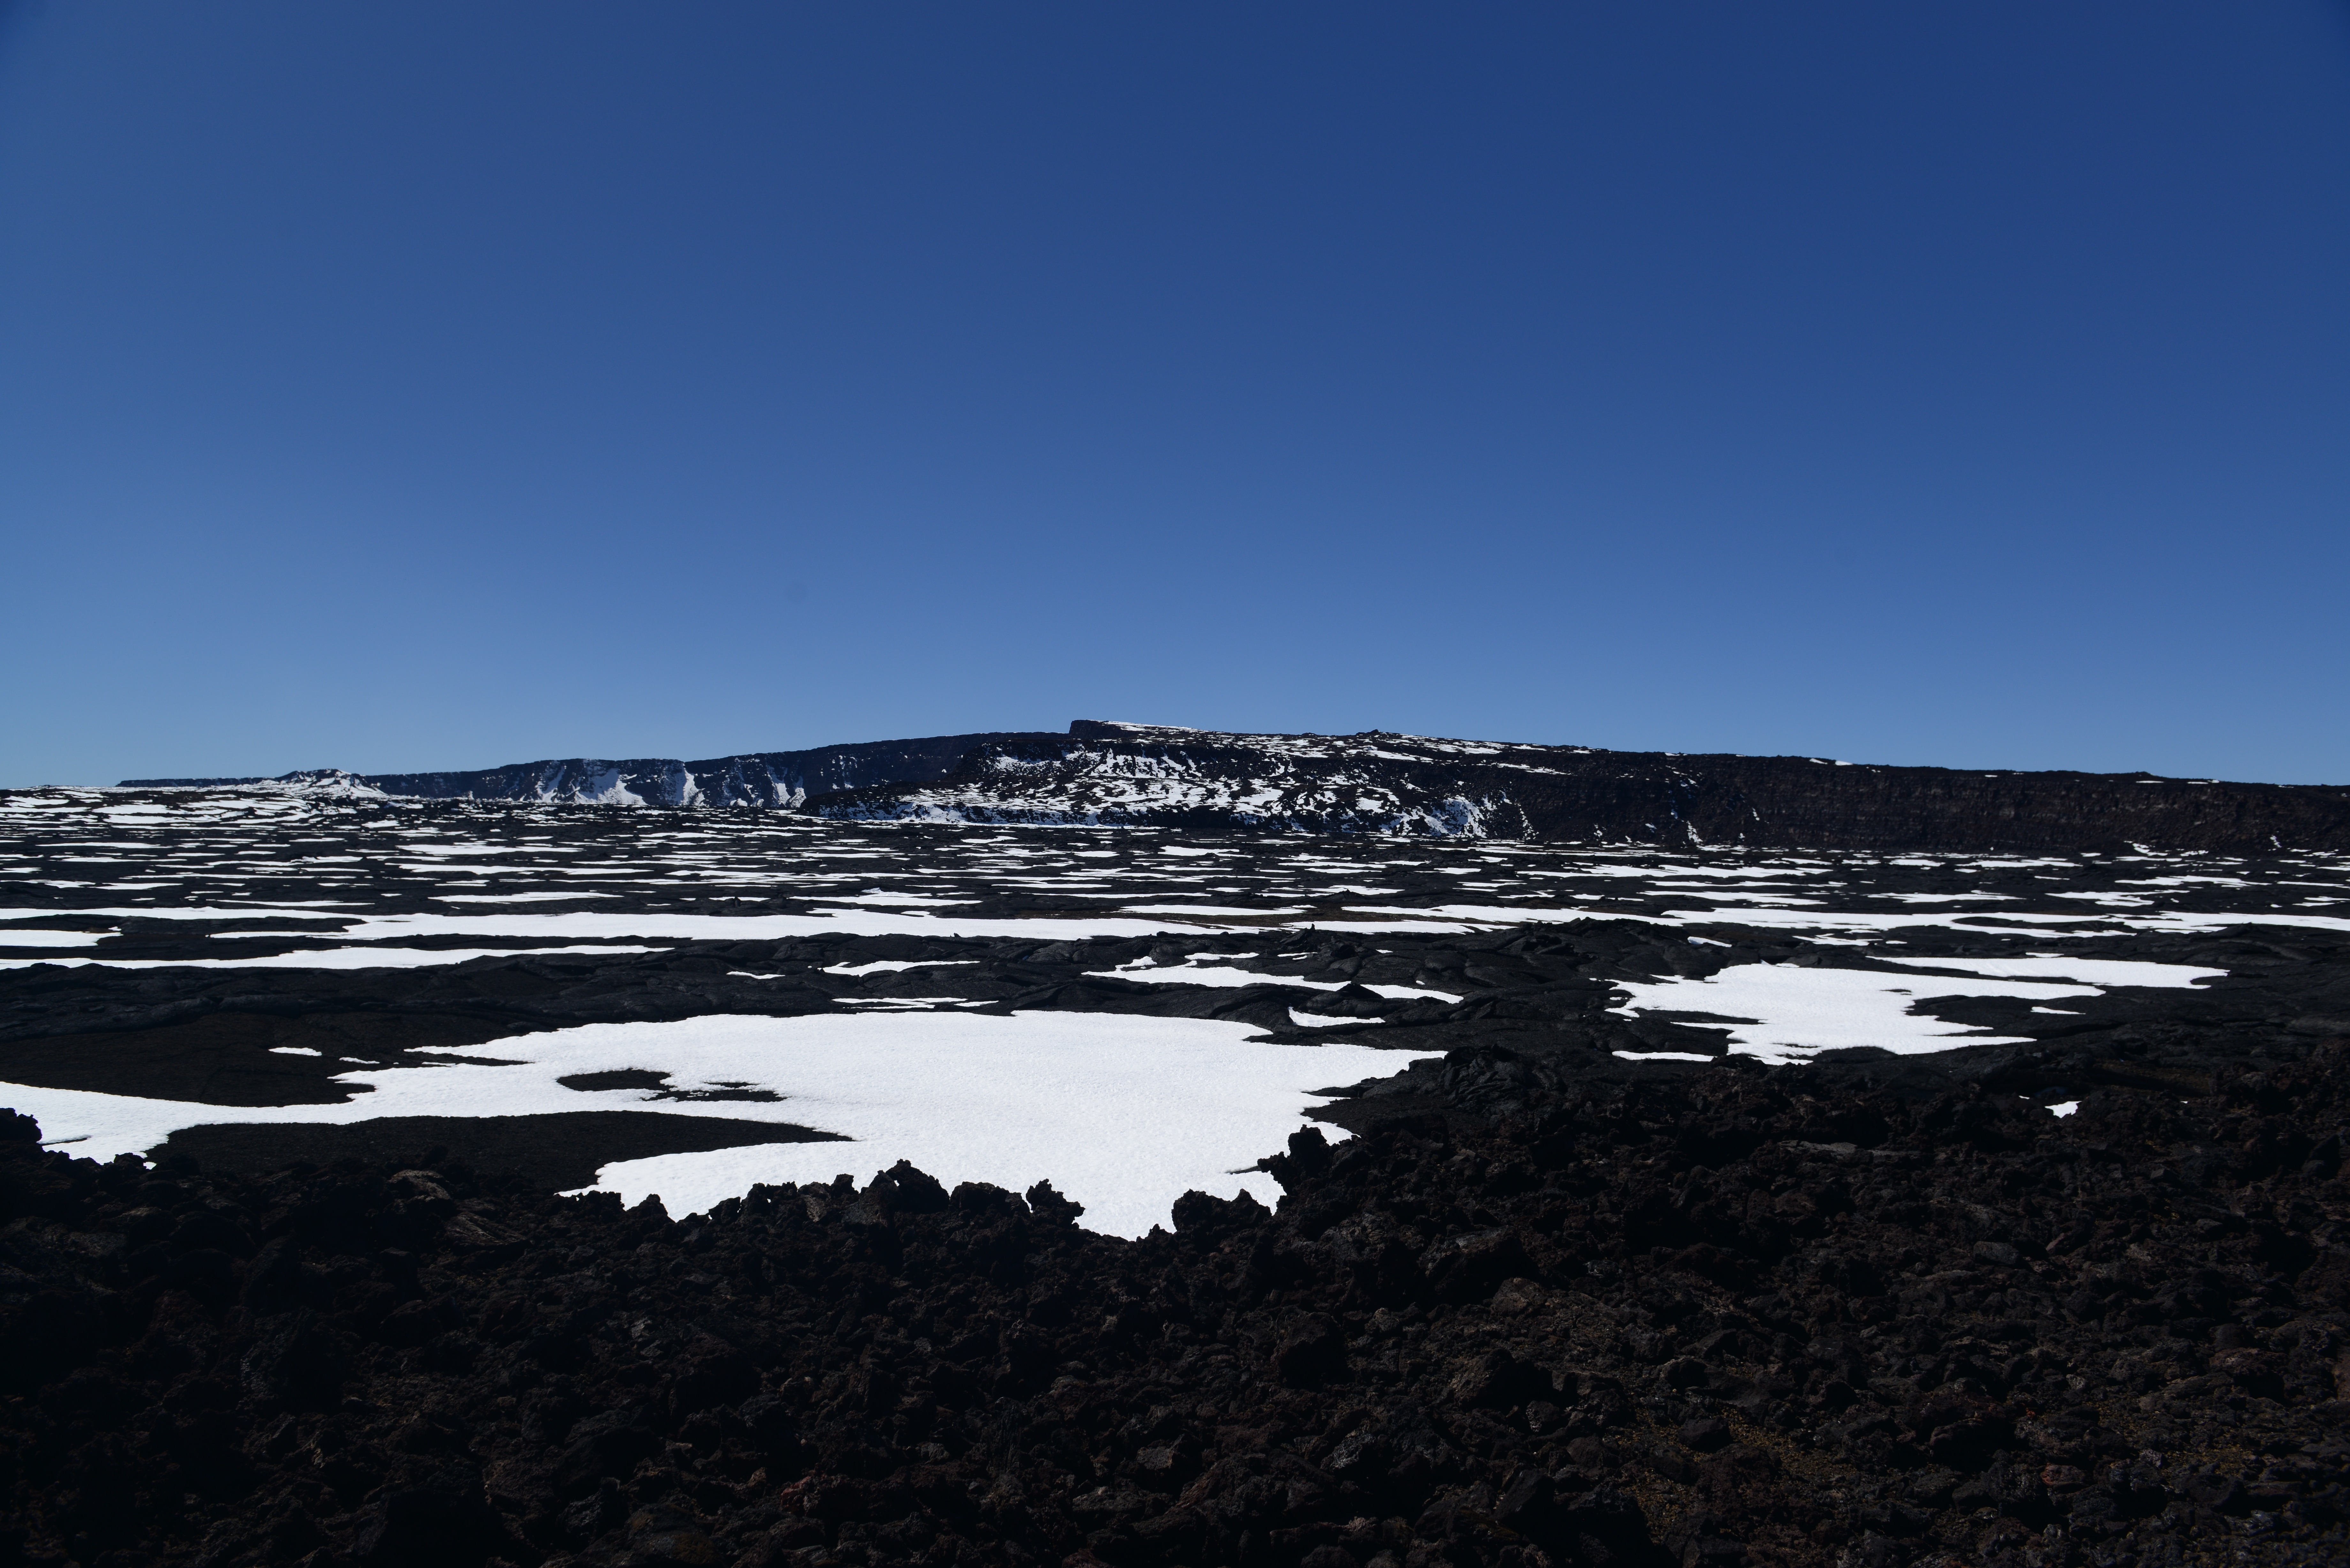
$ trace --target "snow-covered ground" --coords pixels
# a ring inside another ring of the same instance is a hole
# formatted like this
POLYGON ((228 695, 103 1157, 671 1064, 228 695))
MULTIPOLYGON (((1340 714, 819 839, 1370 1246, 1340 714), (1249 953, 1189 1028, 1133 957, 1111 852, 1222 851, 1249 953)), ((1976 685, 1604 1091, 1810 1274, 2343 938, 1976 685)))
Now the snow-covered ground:
MULTIPOLYGON (((904 1157, 946 1180, 1055 1181, 1107 1230, 1146 1229, 1185 1188, 1274 1195, 1263 1176, 1241 1174, 1300 1125, 1318 1089, 1351 1084, 1470 1040, 1495 998, 1533 996, 1482 954, 1515 931, 1647 944, 1606 973, 1597 1017, 1690 1029, 1619 1047, 1618 1055, 1703 1062, 1726 1050, 1781 1064, 1856 1045, 1906 1054, 2020 1040, 2112 1002, 2206 988, 2230 971, 2173 951, 2184 940, 2249 925, 2334 937, 2350 929, 2350 865, 2330 854, 1949 856, 1535 846, 1470 839, 1185 835, 1168 829, 827 822, 753 811, 679 812, 396 799, 274 788, 224 791, 37 791, 0 794, 0 978, 16 1008, 0 1067, 25 1057, 8 1039, 81 1037, 93 1007, 140 1016, 138 995, 224 995, 216 987, 367 985, 377 1008, 386 987, 515 967, 621 988, 688 967, 738 999, 696 1017, 524 1029, 456 1054, 419 1046, 385 1062, 320 1059, 334 1101, 234 1106, 70 1083, 65 1067, 0 1090, 82 1154, 143 1150, 181 1127, 632 1108, 810 1126, 856 1142, 767 1144, 613 1163, 600 1185, 696 1209, 754 1182, 868 1174, 904 1157), (668 1088, 576 1089, 557 1079, 624 1067, 666 1075, 668 1088), (779 1099, 715 1103, 654 1096, 706 1084, 749 1085, 779 1099)), ((93 1062, 130 1023, 88 1036, 93 1062)))

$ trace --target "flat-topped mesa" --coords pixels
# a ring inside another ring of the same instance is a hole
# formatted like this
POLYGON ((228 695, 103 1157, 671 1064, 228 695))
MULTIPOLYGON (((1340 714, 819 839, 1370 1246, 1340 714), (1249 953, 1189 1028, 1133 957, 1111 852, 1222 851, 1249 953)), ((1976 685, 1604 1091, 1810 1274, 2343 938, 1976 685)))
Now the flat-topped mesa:
POLYGON ((990 732, 859 743, 702 760, 562 758, 473 772, 356 775, 328 769, 262 780, 126 780, 128 788, 280 784, 314 793, 651 806, 742 806, 797 810, 833 819, 1153 826, 1201 831, 1346 833, 1522 840, 1973 852, 2119 850, 2137 844, 2235 854, 2350 849, 2350 787, 2224 783, 2124 774, 1849 764, 1812 758, 1617 752, 1577 746, 1470 741, 1373 732, 1340 736, 1230 732, 1080 719, 1066 732, 990 732))

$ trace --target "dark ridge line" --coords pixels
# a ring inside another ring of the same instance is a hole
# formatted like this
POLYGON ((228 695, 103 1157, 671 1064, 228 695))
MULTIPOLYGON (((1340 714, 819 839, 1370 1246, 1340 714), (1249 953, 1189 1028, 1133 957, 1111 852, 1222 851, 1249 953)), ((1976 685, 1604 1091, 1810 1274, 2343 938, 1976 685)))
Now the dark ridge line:
POLYGON ((1832 763, 1814 758, 1620 752, 1569 746, 1461 742, 1371 732, 1345 737, 1253 735, 1080 720, 1065 734, 996 732, 901 740, 712 759, 549 760, 476 772, 354 775, 322 770, 261 780, 125 780, 122 788, 347 780, 403 797, 775 807, 835 819, 892 820, 931 815, 1006 824, 1096 823, 1187 829, 1399 834, 1582 842, 1959 852, 2117 850, 2137 845, 2240 854, 2350 849, 2350 787, 2174 779, 2156 775, 1832 763), (1258 809, 1199 804, 1243 784, 1276 803, 1258 809), (1360 809, 1362 786, 1386 791, 1387 815, 1360 809), (1156 781, 1160 799, 1136 798, 1135 781, 1156 781))

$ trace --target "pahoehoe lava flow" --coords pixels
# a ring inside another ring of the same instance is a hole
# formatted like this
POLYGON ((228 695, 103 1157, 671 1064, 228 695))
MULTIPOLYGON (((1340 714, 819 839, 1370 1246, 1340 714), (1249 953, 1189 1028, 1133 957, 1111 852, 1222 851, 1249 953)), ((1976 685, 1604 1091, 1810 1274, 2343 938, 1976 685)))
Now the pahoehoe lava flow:
POLYGON ((918 1563, 1540 1568, 1539 1564, 2301 1563, 2350 1555, 2350 792, 2104 775, 1862 767, 1802 758, 1674 757, 1395 736, 1259 736, 1080 722, 1066 735, 987 733, 691 762, 564 760, 477 773, 178 782, 1 793, 0 1554, 83 1568, 918 1563))

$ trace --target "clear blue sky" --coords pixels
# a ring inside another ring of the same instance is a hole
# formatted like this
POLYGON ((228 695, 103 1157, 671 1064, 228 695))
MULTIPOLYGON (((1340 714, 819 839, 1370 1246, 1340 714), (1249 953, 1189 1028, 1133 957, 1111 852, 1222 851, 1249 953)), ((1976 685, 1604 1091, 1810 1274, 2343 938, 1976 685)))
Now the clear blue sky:
POLYGON ((1388 730, 1627 747, 2350 783, 2350 10, 2338 3, 1436 5, 0 2, 0 783, 110 782, 120 775, 472 767, 548 755, 696 755, 1103 717, 1263 730, 1388 730))

